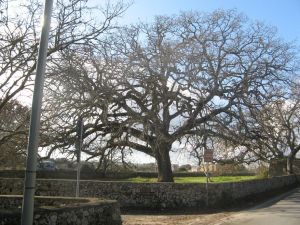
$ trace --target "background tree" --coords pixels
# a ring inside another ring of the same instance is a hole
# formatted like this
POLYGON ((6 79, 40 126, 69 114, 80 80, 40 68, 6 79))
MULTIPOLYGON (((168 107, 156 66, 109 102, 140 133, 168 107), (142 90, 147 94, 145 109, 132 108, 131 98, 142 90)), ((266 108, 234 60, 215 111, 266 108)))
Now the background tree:
POLYGON ((210 14, 194 13, 184 13, 176 17, 157 17, 152 24, 139 24, 120 29, 118 34, 108 37, 106 42, 98 43, 97 48, 63 52, 64 60, 57 63, 52 69, 51 87, 48 91, 48 102, 47 113, 56 119, 54 124, 64 125, 54 131, 51 149, 71 146, 74 141, 74 123, 70 116, 80 112, 86 120, 84 138, 93 137, 101 143, 97 151, 88 153, 96 156, 100 152, 108 148, 133 149, 155 157, 158 167, 158 180, 164 182, 173 180, 169 153, 176 142, 183 141, 189 136, 200 135, 213 131, 220 124, 226 126, 234 120, 240 121, 241 111, 248 105, 256 100, 264 99, 268 93, 274 93, 277 88, 293 71, 295 56, 292 46, 278 39, 275 30, 260 23, 250 23, 246 18, 235 11, 216 11, 210 14))
POLYGON ((284 86, 286 90, 278 90, 274 93, 268 94, 268 98, 256 101, 244 108, 240 113, 239 121, 235 120, 231 120, 225 127, 218 127, 219 133, 210 132, 216 137, 222 137, 217 141, 217 145, 223 144, 222 152, 218 154, 217 162, 246 163, 261 161, 268 163, 273 159, 286 159, 287 163, 287 171, 290 175, 293 171, 292 163, 300 149, 299 142, 299 104, 298 83, 289 82, 284 86))
MULTIPOLYGON (((41 7, 40 1, 33 0, 18 2, 10 2, 8 7, 2 9, 7 16, 4 21, 0 21, 0 80, 0 98, 1 96, 0 112, 7 102, 21 95, 23 90, 28 89, 32 82, 32 76, 35 70, 39 38, 40 27, 41 7)), ((115 5, 107 4, 102 10, 95 8, 88 7, 85 0, 75 0, 71 1, 63 0, 57 0, 54 8, 48 55, 50 62, 56 58, 58 52, 76 45, 89 46, 93 45, 93 41, 99 39, 102 34, 114 28, 113 22, 116 17, 123 13, 126 8, 124 4, 118 3, 115 5), (94 18, 96 13, 99 20, 94 18)))
POLYGON ((265 161, 269 161, 271 159, 281 159, 286 158, 287 162, 287 173, 292 175, 293 171, 293 162, 296 156, 300 149, 300 116, 300 103, 299 99, 295 98, 297 96, 292 96, 294 97, 286 100, 279 100, 275 103, 269 104, 263 106, 263 110, 253 112, 252 115, 256 122, 256 129, 259 130, 259 134, 256 139, 252 141, 252 151, 261 158, 265 161))
MULTIPOLYGON (((32 87, 36 65, 37 56, 40 33, 40 22, 42 6, 41 1, 35 0, 27 0, 25 1, 1 1, 0 9, 2 16, 0 22, 0 97, 0 115, 10 115, 6 113, 12 104, 16 104, 15 99, 19 100, 21 104, 26 105, 26 97, 31 95, 32 87)), ((115 28, 115 19, 125 11, 128 6, 120 2, 115 4, 108 4, 100 8, 88 6, 86 0, 57 0, 55 4, 52 19, 52 27, 50 33, 50 37, 48 53, 48 64, 52 64, 57 58, 60 51, 78 46, 84 47, 91 46, 105 33, 110 31, 115 28)), ((12 131, 8 123, 2 123, 0 128, 12 131)), ((11 139, 9 140, 6 134, 1 139, 2 146, 7 139, 10 142, 5 145, 11 145, 11 139)), ((14 134, 9 134, 14 136, 19 134, 19 130, 14 134)), ((4 120, 9 118, 3 118, 4 120)))
POLYGON ((10 100, 0 112, 0 163, 2 167, 21 167, 24 165, 24 161, 26 154, 26 149, 28 136, 29 114, 29 109, 21 104, 15 100, 10 100))

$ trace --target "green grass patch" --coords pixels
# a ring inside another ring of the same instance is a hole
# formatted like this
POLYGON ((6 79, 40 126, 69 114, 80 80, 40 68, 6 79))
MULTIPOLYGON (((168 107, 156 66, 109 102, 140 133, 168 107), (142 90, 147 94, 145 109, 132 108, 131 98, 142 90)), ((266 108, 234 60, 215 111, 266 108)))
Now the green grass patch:
MULTIPOLYGON (((212 183, 216 183, 233 182, 238 182, 242 181, 258 179, 258 177, 254 176, 219 176, 217 177, 212 177, 211 179, 212 183)), ((206 177, 174 177, 175 183, 206 183, 206 177)), ((133 182, 138 183, 153 183, 157 182, 157 178, 156 178, 136 177, 134 178, 124 179, 123 181, 133 182)))

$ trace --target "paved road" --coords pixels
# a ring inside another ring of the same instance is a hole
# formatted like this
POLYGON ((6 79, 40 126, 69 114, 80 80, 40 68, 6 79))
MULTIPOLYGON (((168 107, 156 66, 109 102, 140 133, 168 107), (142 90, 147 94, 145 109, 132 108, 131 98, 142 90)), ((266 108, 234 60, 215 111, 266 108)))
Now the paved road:
POLYGON ((297 189, 285 195, 281 200, 277 199, 278 200, 269 201, 250 210, 248 210, 228 218, 223 219, 214 225, 300 225, 300 188, 297 189))

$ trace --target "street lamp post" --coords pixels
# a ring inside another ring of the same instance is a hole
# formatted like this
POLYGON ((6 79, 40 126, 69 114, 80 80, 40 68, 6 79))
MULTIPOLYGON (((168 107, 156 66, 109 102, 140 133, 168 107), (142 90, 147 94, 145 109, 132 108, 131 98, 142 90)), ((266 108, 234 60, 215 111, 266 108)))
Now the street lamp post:
POLYGON ((21 225, 33 225, 34 199, 36 180, 36 173, 37 155, 39 138, 40 122, 41 108, 43 92, 44 80, 44 76, 46 63, 48 43, 50 26, 52 9, 53 4, 53 0, 45 0, 44 16, 40 42, 36 69, 36 74, 33 97, 30 123, 29 140, 27 151, 27 157, 25 179, 23 198, 22 210, 22 214, 21 225))

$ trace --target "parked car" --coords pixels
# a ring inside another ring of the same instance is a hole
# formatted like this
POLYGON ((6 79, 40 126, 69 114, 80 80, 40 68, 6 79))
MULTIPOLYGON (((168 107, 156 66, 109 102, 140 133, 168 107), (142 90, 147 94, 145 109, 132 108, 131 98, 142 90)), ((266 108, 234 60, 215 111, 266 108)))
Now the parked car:
POLYGON ((43 160, 45 161, 40 161, 37 166, 37 170, 42 171, 55 171, 57 169, 56 166, 55 162, 50 160, 43 160))

